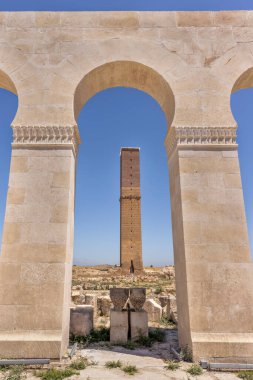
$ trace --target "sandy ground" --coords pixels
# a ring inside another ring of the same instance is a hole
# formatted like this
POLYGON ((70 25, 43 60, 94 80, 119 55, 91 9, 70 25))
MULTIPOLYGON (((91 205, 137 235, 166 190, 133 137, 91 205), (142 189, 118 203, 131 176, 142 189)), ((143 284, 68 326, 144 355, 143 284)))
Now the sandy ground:
POLYGON ((182 363, 180 369, 173 371, 166 370, 164 367, 164 360, 148 356, 139 356, 144 354, 143 349, 139 354, 137 349, 133 352, 117 352, 113 350, 85 349, 81 351, 81 355, 87 357, 96 363, 94 366, 91 366, 80 372, 80 375, 72 378, 87 380, 115 380, 131 378, 138 380, 163 380, 167 379, 176 380, 191 380, 195 379, 204 380, 238 380, 237 375, 232 373, 210 372, 205 371, 201 376, 195 377, 189 375, 186 371, 190 366, 192 364, 182 363), (109 369, 105 368, 105 362, 114 360, 115 361, 120 360, 125 365, 135 365, 138 369, 138 373, 133 376, 126 374, 120 369, 109 369))

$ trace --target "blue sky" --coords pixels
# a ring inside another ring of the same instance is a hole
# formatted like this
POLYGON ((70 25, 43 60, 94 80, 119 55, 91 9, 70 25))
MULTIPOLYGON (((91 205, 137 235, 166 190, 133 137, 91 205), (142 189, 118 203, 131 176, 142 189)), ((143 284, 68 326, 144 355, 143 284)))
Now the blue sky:
POLYGON ((29 10, 64 10, 68 11, 81 10, 223 10, 246 9, 252 9, 252 0, 171 0, 0 0, 0 10, 5 11, 18 10, 16 11, 29 10))
MULTIPOLYGON (((75 241, 74 262, 84 264, 119 263, 119 154, 121 146, 137 146, 141 148, 142 227, 143 235, 143 256, 145 264, 161 265, 173 262, 173 256, 170 214, 169 181, 166 152, 164 146, 164 139, 166 132, 166 126, 164 114, 155 100, 145 93, 134 89, 116 88, 103 91, 89 100, 80 113, 79 126, 83 143, 80 147, 78 162, 76 200, 75 241)), ((0 10, 152 10, 205 10, 228 9, 253 9, 253 1, 205 1, 186 1, 140 0, 114 1, 110 0, 68 1, 62 0, 0 1, 0 10)), ((253 88, 234 93, 231 98, 231 107, 239 126, 238 133, 239 151, 250 240, 253 247, 253 189, 252 158, 251 154, 253 133, 252 127, 253 123, 253 88)), ((17 108, 17 96, 0 89, 1 136, 0 141, 0 232, 3 225, 10 159, 12 134, 10 126, 17 108)))

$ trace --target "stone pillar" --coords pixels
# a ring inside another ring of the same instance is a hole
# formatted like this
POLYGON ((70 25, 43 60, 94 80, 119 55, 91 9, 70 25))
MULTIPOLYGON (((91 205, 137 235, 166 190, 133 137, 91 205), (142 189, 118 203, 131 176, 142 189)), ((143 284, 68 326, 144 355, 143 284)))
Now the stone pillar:
POLYGON ((131 338, 132 340, 136 340, 141 337, 148 337, 148 313, 144 310, 140 310, 138 311, 130 311, 130 322, 131 334, 131 338))
POLYGON ((77 129, 73 127, 33 127, 13 126, 14 134, 7 201, 1 254, 0 259, 0 358, 60 358, 66 351, 69 333, 69 315, 72 269, 74 210, 75 176, 75 161, 79 139, 77 129))
POLYGON ((128 315, 128 311, 126 310, 118 311, 120 310, 111 309, 110 314, 110 342, 113 343, 124 343, 128 341, 129 326, 128 315))
POLYGON ((173 236, 175 263, 179 338, 181 347, 187 345, 192 348, 194 359, 209 358, 237 361, 253 361, 253 266, 250 260, 249 247, 236 140, 236 127, 185 127, 175 126, 170 128, 166 141, 169 160, 172 213, 173 236))
POLYGON ((141 218, 141 205, 140 182, 140 167, 139 148, 121 148, 121 168, 120 191, 120 263, 121 267, 124 271, 129 273, 133 271, 134 273, 139 272, 143 269, 142 254, 141 218))

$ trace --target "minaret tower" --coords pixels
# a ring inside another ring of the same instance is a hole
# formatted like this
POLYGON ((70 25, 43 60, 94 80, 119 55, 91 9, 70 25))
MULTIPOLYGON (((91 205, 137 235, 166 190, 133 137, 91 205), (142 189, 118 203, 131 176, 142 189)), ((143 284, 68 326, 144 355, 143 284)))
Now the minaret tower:
POLYGON ((142 253, 141 219, 141 204, 140 181, 140 148, 121 148, 120 161, 121 170, 120 181, 120 265, 124 272, 133 273, 137 273, 143 270, 142 253))

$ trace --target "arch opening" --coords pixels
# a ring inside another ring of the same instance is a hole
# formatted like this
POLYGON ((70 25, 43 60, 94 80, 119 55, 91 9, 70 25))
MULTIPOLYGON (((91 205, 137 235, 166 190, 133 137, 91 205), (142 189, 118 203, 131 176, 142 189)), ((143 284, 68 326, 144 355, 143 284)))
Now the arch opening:
POLYGON ((171 88, 165 79, 157 72, 151 68, 143 64, 132 61, 113 61, 97 67, 88 73, 79 83, 76 89, 74 97, 74 114, 77 121, 81 109, 89 99, 99 92, 109 88, 118 87, 123 87, 134 88, 145 92, 155 99, 159 104, 164 112, 167 121, 168 127, 171 125, 175 111, 175 102, 174 95, 171 88))
MULTIPOLYGON (((105 90, 110 91, 116 88, 134 89, 142 92, 150 96, 159 104, 162 111, 163 117, 165 116, 167 127, 171 126, 175 111, 175 102, 174 95, 170 86, 161 74, 149 67, 141 63, 134 61, 126 61, 120 60, 106 63, 95 68, 85 75, 79 83, 74 94, 74 110, 76 121, 79 117, 79 126, 80 124, 80 120, 79 116, 81 110, 85 109, 85 105, 88 101, 93 99, 95 95, 103 93, 105 90)), ((121 146, 130 145, 122 142, 121 146)), ((132 143, 131 142, 130 146, 137 145, 132 143)), ((165 157, 165 149, 162 148, 165 157)), ((120 149, 120 144, 118 148, 118 154, 120 149)), ((166 159, 163 160, 166 166, 166 159)), ((169 194, 168 189, 166 189, 168 195, 169 194)), ((165 135, 161 138, 165 139, 165 135)), ((80 163, 80 155, 79 157, 79 165, 80 163)))
POLYGON ((9 87, 7 81, 5 88, 1 79, 1 72, 0 75, 0 103, 1 125, 0 152, 1 152, 0 167, 0 184, 1 182, 0 191, 0 241, 2 244, 2 235, 4 223, 7 195, 9 176, 10 165, 11 155, 12 131, 10 126, 14 118, 17 111, 18 105, 18 97, 16 96, 16 92, 13 87, 12 92, 9 87))
POLYGON ((11 153, 12 131, 10 126, 17 112, 18 106, 18 95, 16 87, 14 83, 10 77, 4 71, 0 69, 0 103, 1 125, 1 131, 0 148, 2 160, 1 158, 0 163, 0 181, 1 185, 0 190, 0 240, 2 243, 2 233, 4 222, 6 202, 7 192, 8 187, 9 173, 11 153))
MULTIPOLYGON (((74 263, 85 265, 85 291, 92 290, 99 291, 123 285, 117 279, 119 273, 119 264, 121 260, 120 249, 120 207, 119 203, 120 191, 120 147, 140 147, 141 165, 141 208, 142 254, 144 267, 147 273, 151 273, 147 297, 154 294, 165 294, 175 280, 174 273, 169 265, 173 263, 173 252, 168 170, 166 151, 164 144, 166 133, 173 120, 175 109, 175 99, 171 88, 165 79, 157 72, 141 63, 125 61, 117 61, 102 65, 89 72, 78 84, 74 97, 74 109, 83 141, 80 147, 77 169, 74 254, 74 263), (146 98, 146 102, 139 104, 138 96, 146 98), (157 119, 152 116, 152 109, 160 115, 157 119), (80 238, 85 238, 91 242, 84 245, 80 238), (154 267, 163 266, 159 273, 154 267), (108 258, 110 266, 104 267, 108 258), (110 284, 110 277, 115 277, 110 284), (89 112, 93 107, 93 115, 89 112), (104 277, 104 269, 108 274, 104 277), (129 103, 129 97, 134 100, 129 103), (159 131, 156 125, 161 125, 159 131), (93 249, 92 244, 98 248, 93 249)), ((146 286, 132 277, 137 274, 135 262, 130 261, 127 270, 128 278, 126 286, 146 286)), ((73 272, 74 284, 80 274, 81 268, 77 265, 73 272)))
POLYGON ((251 257, 253 257, 252 246, 253 248, 253 208, 252 204, 253 194, 253 178, 248 174, 252 171, 252 166, 250 158, 252 153, 252 144, 253 132, 252 128, 253 120, 252 106, 253 100, 253 67, 243 72, 234 83, 231 93, 231 110, 238 126, 237 133, 237 137, 241 171, 242 183, 243 190, 248 231, 251 250, 251 257))
POLYGON ((120 255, 119 244, 120 208, 119 204, 120 188, 120 149, 125 146, 140 147, 140 156, 141 196, 143 248, 143 258, 145 266, 169 265, 173 263, 172 232, 170 218, 169 182, 166 152, 163 145, 166 134, 166 117, 159 106, 152 97, 141 91, 131 88, 118 87, 102 91, 90 99, 80 112, 78 123, 84 138, 79 150, 77 170, 76 191, 75 234, 75 251, 74 262, 91 266, 107 263, 114 264, 119 264, 120 255), (97 240, 96 235, 101 237, 97 240), (81 261, 85 258, 85 263, 81 261), (158 124, 161 128, 157 129, 158 124))

